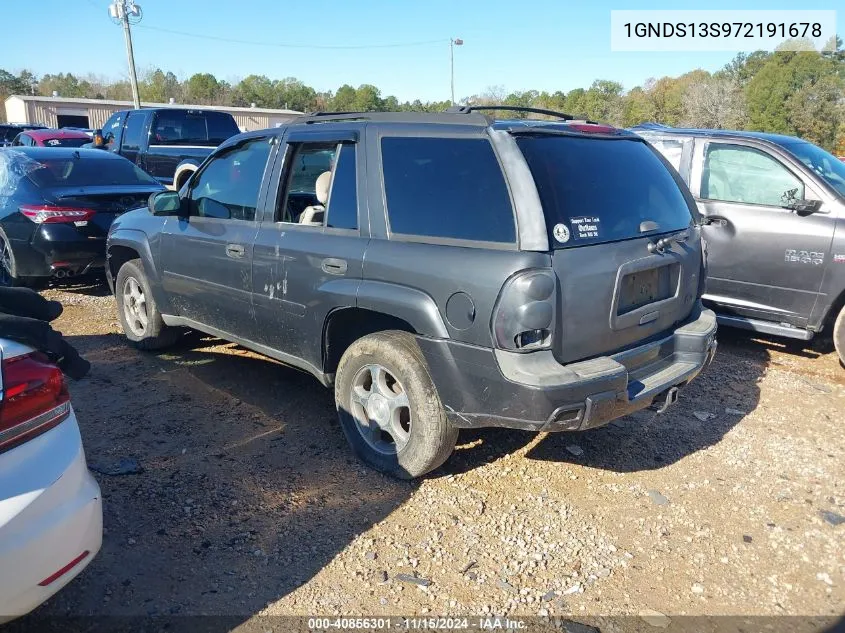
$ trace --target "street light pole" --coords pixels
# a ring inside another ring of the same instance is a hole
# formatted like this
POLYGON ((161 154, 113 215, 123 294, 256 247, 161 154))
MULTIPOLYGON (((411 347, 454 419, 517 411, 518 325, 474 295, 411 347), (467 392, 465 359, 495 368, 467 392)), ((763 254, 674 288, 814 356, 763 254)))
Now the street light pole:
POLYGON ((451 91, 451 101, 452 105, 455 105, 454 71, 454 46, 459 46, 463 45, 463 40, 459 38, 450 38, 450 57, 451 91))
POLYGON ((127 56, 134 107, 136 109, 140 109, 140 101, 130 25, 130 16, 136 18, 136 22, 140 20, 142 14, 140 6, 135 4, 134 0, 115 0, 113 4, 109 6, 109 14, 112 19, 119 21, 122 25, 124 32, 127 56))

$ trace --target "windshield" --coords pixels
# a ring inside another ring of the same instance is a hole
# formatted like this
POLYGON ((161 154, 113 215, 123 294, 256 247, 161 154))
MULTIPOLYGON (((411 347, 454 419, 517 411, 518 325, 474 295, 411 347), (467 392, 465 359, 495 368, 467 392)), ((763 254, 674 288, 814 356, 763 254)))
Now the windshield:
POLYGON ((678 183, 647 143, 633 140, 605 140, 592 138, 536 135, 518 137, 517 142, 527 161, 534 178, 543 207, 551 241, 555 248, 566 248, 633 238, 645 235, 681 230, 690 226, 692 215, 678 183))
POLYGON ((215 146, 240 132, 232 116, 227 113, 184 110, 175 109, 156 112, 151 144, 170 145, 190 145, 215 146))
POLYGON ((841 195, 845 197, 845 163, 821 148, 809 142, 796 140, 795 142, 778 142, 781 146, 802 162, 826 182, 841 195))
POLYGON ((45 187, 129 185, 144 185, 157 184, 156 180, 127 160, 117 160, 110 157, 104 159, 74 158, 39 159, 38 166, 26 175, 39 187, 45 187))

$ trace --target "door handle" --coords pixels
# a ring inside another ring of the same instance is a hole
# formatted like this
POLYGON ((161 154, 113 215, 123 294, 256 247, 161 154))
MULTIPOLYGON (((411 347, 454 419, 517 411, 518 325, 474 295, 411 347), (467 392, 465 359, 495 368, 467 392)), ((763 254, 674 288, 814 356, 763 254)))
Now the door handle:
POLYGON ((725 227, 728 223, 727 219, 723 217, 719 216, 710 215, 708 216, 703 216, 704 222, 702 223, 706 226, 707 225, 719 227, 725 227))
POLYGON ((238 244, 227 244, 226 249, 226 256, 233 258, 241 258, 245 255, 245 250, 243 246, 238 244))
POLYGON ((324 272, 328 274, 341 275, 345 274, 348 268, 347 261, 342 259, 334 258, 327 258, 322 261, 321 267, 324 272))

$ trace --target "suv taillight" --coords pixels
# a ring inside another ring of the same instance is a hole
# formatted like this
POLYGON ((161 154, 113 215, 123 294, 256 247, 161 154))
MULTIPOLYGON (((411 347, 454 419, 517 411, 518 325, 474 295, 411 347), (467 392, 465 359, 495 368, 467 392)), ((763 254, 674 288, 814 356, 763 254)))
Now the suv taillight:
POLYGON ((62 223, 82 222, 91 220, 95 214, 94 210, 86 208, 70 207, 63 207, 47 205, 23 205, 19 207, 22 214, 29 219, 37 224, 62 223))
POLYGON ((504 285, 494 308, 491 327, 496 345, 501 349, 526 352, 551 347, 557 300, 557 280, 552 270, 533 269, 518 273, 510 278, 504 285))
POLYGON ((70 415, 70 399, 62 372, 41 353, 32 353, 2 361, 2 399, 0 399, 0 452, 18 445, 56 426, 70 415))

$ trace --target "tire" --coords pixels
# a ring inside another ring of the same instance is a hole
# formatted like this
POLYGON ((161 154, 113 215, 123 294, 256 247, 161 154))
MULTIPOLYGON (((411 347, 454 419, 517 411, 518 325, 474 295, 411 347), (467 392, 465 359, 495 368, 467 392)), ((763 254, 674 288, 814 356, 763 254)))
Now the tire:
POLYGON ((833 327, 832 334, 833 342, 841 364, 845 367, 845 305, 840 310, 833 327))
POLYGON ((451 454, 457 441, 458 429, 449 423, 435 386, 429 374, 427 364, 412 334, 399 331, 387 331, 366 336, 354 342, 342 356, 336 373, 335 390, 336 407, 343 432, 354 451, 365 462, 381 471, 401 479, 409 479, 421 476, 442 465, 451 454))
POLYGON ((115 297, 120 321, 126 337, 138 348, 144 350, 156 350, 165 348, 175 343, 182 333, 180 329, 166 326, 156 305, 140 259, 134 259, 123 264, 118 273, 115 283, 115 297))

